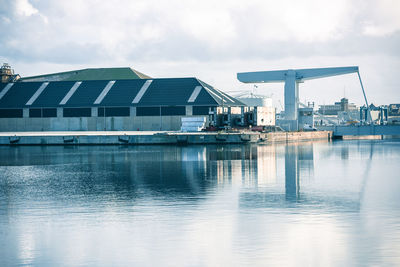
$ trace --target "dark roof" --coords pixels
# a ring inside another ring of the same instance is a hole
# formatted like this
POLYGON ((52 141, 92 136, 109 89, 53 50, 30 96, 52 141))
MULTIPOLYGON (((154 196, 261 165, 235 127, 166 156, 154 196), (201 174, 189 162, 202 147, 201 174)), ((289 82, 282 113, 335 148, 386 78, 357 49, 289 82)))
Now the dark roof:
MULTIPOLYGON (((39 88, 42 83, 34 82, 25 84, 21 83, 15 83, 0 100, 0 107, 3 108, 11 108, 22 107, 21 104, 24 103, 28 102, 28 101, 31 97, 39 88)), ((5 86, 1 90, 6 89, 5 86)), ((9 84, 10 83, 6 83, 5 85, 9 84)))
POLYGON ((20 78, 19 81, 26 82, 34 82, 57 81, 78 81, 101 80, 111 80, 134 79, 150 79, 151 77, 140 72, 132 68, 128 67, 121 67, 119 68, 91 68, 55 73, 20 78))
POLYGON ((97 97, 99 96, 105 87, 107 85, 108 81, 91 81, 89 82, 83 82, 73 95, 71 96, 64 106, 78 107, 87 106, 92 106, 97 97))
POLYGON ((0 108, 18 108, 41 107, 86 107, 107 106, 111 107, 126 106, 181 106, 185 105, 202 106, 244 106, 243 103, 232 97, 195 78, 164 78, 162 79, 144 79, 122 80, 111 81, 107 80, 85 81, 80 82, 68 81, 49 82, 45 83, 41 82, 34 82, 12 83, 0 84, 0 108))
MULTIPOLYGON (((74 84, 76 82, 50 82, 48 86, 46 88, 33 103, 31 107, 36 107, 57 106, 57 103, 60 103, 61 101, 71 88, 74 84)), ((28 83, 24 83, 22 84, 26 84, 28 83)), ((0 102, 1 104, 1 99, 0 102)))

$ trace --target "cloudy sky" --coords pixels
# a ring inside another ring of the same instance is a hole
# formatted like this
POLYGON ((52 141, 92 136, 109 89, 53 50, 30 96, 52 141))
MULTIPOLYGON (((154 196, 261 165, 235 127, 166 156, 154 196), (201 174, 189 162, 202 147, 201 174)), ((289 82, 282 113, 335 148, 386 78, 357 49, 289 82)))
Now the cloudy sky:
MULTIPOLYGON (((109 67, 130 66, 153 77, 197 77, 224 91, 232 92, 252 90, 252 85, 239 83, 236 78, 236 72, 300 68, 347 66, 358 65, 369 101, 377 104, 400 103, 400 0, 279 0, 250 0, 246 1, 224 0, 115 0, 111 1, 81 0, 56 1, 46 0, 0 0, 0 62, 7 62, 22 76, 26 76, 91 67, 109 67)), ((328 104, 345 96, 359 105, 364 102, 356 73, 342 76, 309 81, 300 85, 300 101, 314 101, 318 104, 328 104)), ((279 98, 283 102, 283 84, 260 84, 256 90, 258 94, 272 95, 277 106, 279 98)))

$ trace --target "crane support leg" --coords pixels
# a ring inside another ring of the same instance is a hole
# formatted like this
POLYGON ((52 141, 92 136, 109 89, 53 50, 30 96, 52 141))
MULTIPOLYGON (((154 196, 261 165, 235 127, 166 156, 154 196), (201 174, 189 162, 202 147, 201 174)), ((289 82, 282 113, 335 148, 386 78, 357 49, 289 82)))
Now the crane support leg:
POLYGON ((358 76, 362 90, 363 94, 367 109, 367 116, 369 116, 369 118, 366 118, 366 121, 370 122, 372 119, 368 103, 367 99, 363 85, 359 71, 357 71, 358 76))
POLYGON ((297 123, 298 117, 298 110, 299 94, 298 83, 296 80, 296 73, 294 70, 290 70, 286 73, 285 82, 284 98, 285 110, 285 119, 286 123, 290 124, 289 128, 292 130, 297 130, 298 128, 298 121, 297 123))

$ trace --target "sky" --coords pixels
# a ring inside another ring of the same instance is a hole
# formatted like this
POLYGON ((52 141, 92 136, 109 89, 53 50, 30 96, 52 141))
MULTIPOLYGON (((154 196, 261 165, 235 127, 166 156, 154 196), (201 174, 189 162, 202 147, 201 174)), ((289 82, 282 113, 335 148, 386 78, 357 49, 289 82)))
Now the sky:
MULTIPOLYGON (((0 63, 7 62, 22 76, 27 76, 92 67, 131 67, 154 78, 169 77, 196 77, 232 95, 253 91, 257 94, 271 96, 278 109, 283 100, 283 83, 253 85, 240 83, 235 77, 238 72, 304 68, 358 66, 369 103, 378 104, 400 103, 400 1, 394 0, 279 0, 250 0, 246 1, 226 0, 115 0, 111 1, 81 0, 55 1, 47 0, 0 0, 0 63)), ((300 84, 300 101, 318 104, 331 104, 344 96, 358 105, 365 103, 356 73, 309 81, 300 84)))

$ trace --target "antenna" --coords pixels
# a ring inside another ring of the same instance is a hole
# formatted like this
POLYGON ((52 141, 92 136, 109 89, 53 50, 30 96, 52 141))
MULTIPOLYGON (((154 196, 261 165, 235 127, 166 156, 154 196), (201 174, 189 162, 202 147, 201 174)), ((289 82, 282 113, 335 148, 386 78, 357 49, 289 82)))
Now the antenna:
POLYGON ((256 89, 259 87, 255 84, 254 83, 251 95, 253 97, 255 95, 256 91, 256 89))

